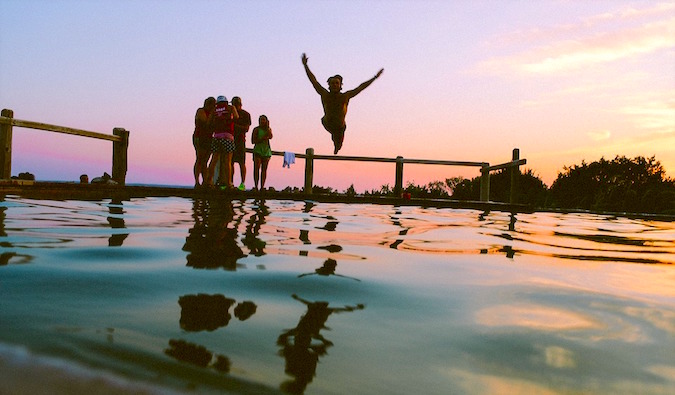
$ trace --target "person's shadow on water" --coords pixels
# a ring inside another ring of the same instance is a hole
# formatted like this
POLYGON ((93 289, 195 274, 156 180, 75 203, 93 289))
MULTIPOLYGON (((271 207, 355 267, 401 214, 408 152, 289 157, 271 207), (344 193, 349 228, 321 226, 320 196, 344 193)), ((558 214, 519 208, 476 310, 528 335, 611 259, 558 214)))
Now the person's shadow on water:
POLYGON ((190 230, 182 250, 188 252, 187 259, 187 266, 199 269, 215 269, 220 268, 233 271, 237 269, 237 260, 245 255, 242 250, 237 244, 237 238, 238 232, 236 227, 230 229, 229 224, 234 220, 234 212, 232 203, 228 200, 214 200, 204 201, 197 199, 193 204, 193 217, 196 223, 190 230))
POLYGON ((285 393, 300 394, 304 392, 307 386, 314 378, 319 358, 327 353, 327 349, 334 344, 320 334, 322 329, 331 329, 326 326, 327 320, 331 314, 359 310, 366 308, 363 304, 334 308, 329 307, 329 303, 323 301, 311 302, 303 299, 293 294, 294 299, 301 302, 307 306, 307 312, 303 315, 295 328, 287 330, 278 337, 277 344, 281 349, 278 353, 285 358, 285 373, 293 377, 293 379, 283 382, 280 387, 285 393))

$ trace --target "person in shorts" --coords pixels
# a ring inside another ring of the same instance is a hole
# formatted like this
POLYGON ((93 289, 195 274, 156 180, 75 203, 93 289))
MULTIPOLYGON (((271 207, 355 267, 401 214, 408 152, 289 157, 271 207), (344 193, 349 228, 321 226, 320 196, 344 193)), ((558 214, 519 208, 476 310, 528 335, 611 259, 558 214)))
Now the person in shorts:
MULTIPOLYGON (((242 102, 240 97, 235 96, 231 99, 232 106, 236 108, 238 114, 238 118, 234 120, 234 137, 235 149, 232 158, 232 163, 231 182, 234 186, 234 164, 237 163, 240 170, 241 182, 238 187, 239 190, 245 190, 246 168, 245 162, 246 150, 246 135, 251 125, 251 118, 249 113, 242 108, 242 102)), ((223 163, 221 160, 221 168, 223 163)))
POLYGON ((342 93, 342 77, 339 75, 332 76, 327 80, 329 89, 327 89, 320 85, 314 75, 310 70, 307 63, 308 59, 304 52, 302 55, 302 61, 306 74, 312 85, 321 98, 321 102, 324 110, 324 115, 321 120, 323 127, 331 134, 334 145, 334 155, 342 148, 346 126, 345 120, 350 99, 357 95, 375 81, 383 73, 384 69, 379 70, 375 76, 364 82, 354 89, 342 93))
POLYGON ((254 181, 255 189, 258 190, 258 183, 260 180, 260 190, 264 190, 267 176, 267 171, 269 160, 272 155, 271 147, 269 141, 273 136, 269 121, 266 115, 261 115, 259 118, 259 125, 254 128, 252 132, 252 142, 254 145, 253 151, 254 167, 254 181))
POLYGON ((194 172, 195 188, 201 185, 199 178, 201 174, 202 182, 206 182, 208 175, 208 161, 211 155, 211 135, 212 133, 208 124, 209 118, 215 109, 216 101, 215 97, 208 97, 204 102, 203 107, 198 109, 195 115, 195 128, 193 134, 193 145, 195 149, 196 158, 193 170, 194 172))
POLYGON ((213 182, 215 169, 220 160, 224 161, 225 174, 221 175, 227 183, 226 188, 233 188, 231 177, 232 168, 231 163, 231 158, 234 151, 233 120, 238 118, 236 108, 229 105, 225 96, 219 96, 217 99, 215 109, 209 120, 209 123, 213 131, 213 137, 211 141, 211 151, 212 155, 208 173, 208 186, 213 187, 213 182))

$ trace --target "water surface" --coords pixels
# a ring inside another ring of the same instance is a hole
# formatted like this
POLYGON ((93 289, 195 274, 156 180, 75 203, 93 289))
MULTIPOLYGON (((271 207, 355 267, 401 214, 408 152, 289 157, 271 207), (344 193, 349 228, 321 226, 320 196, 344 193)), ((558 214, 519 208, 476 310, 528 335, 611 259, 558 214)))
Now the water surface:
POLYGON ((249 200, 237 201, 148 198, 121 202, 33 200, 9 196, 0 203, 0 393, 81 393, 95 387, 99 393, 260 393, 355 394, 614 393, 670 394, 675 392, 675 223, 585 214, 521 214, 381 205, 249 200))

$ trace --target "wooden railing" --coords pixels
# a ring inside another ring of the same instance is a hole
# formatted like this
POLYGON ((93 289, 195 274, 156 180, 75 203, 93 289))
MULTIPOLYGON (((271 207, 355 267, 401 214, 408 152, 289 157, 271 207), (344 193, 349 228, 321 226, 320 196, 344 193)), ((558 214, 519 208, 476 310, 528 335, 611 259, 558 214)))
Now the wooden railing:
POLYGON ((129 137, 129 131, 122 128, 114 128, 112 135, 72 128, 17 119, 13 118, 13 111, 8 109, 3 109, 0 118, 0 179, 11 179, 12 150, 12 142, 13 126, 20 127, 74 135, 85 137, 112 141, 113 145, 112 160, 112 179, 122 185, 125 184, 127 169, 127 153, 129 137))
MULTIPOLYGON (((311 194, 313 188, 314 160, 326 160, 349 161, 366 162, 395 163, 395 182, 394 193, 399 196, 403 189, 403 166, 405 163, 416 164, 457 166, 480 167, 481 174, 480 193, 480 201, 489 201, 490 172, 505 169, 511 169, 510 203, 517 203, 517 185, 520 166, 527 164, 525 159, 519 159, 519 149, 513 149, 512 156, 512 160, 508 162, 491 166, 486 162, 455 161, 443 160, 407 159, 400 156, 394 158, 347 156, 316 155, 313 148, 307 148, 305 154, 298 153, 294 153, 296 158, 305 159, 305 165, 304 194, 311 194)), ((272 155, 283 157, 285 153, 278 151, 272 151, 272 155)), ((254 151, 249 147, 246 151, 250 153, 254 151)))
MULTIPOLYGON (((512 161, 491 166, 486 162, 453 161, 445 160, 408 159, 399 156, 395 158, 373 157, 316 155, 313 148, 307 148, 304 154, 300 153, 294 153, 295 157, 305 160, 304 194, 312 194, 314 173, 314 160, 320 160, 395 163, 395 180, 394 193, 399 196, 403 190, 403 170, 404 164, 414 164, 456 166, 479 167, 481 172, 480 195, 480 201, 489 201, 490 190, 490 172, 505 169, 511 169, 511 180, 510 203, 517 203, 517 184, 520 166, 526 164, 526 159, 519 159, 519 149, 513 149, 512 161)), ((124 186, 127 172, 127 152, 130 132, 122 128, 114 128, 111 135, 54 125, 22 120, 13 118, 13 110, 3 109, 0 119, 0 179, 7 179, 11 178, 12 130, 13 126, 56 132, 106 140, 113 142, 112 165, 112 178, 120 184, 124 186)), ((272 151, 272 155, 283 157, 285 153, 278 151, 272 151)), ((247 152, 251 153, 252 149, 248 147, 247 152)))

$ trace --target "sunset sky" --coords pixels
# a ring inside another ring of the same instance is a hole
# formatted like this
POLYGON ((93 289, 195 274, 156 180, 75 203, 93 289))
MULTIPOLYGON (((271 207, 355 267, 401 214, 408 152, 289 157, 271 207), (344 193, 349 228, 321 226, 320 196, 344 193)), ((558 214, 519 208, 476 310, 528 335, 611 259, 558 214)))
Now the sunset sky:
MULTIPOLYGON (((192 185, 194 113, 207 96, 240 96, 256 125, 259 114, 267 114, 274 132, 273 150, 301 153, 312 146, 317 154, 332 154, 332 142, 320 123, 322 112, 319 97, 310 85, 301 63, 301 53, 307 52, 310 67, 321 83, 337 72, 344 77, 344 89, 352 89, 384 67, 384 74, 350 103, 343 155, 477 161, 493 164, 509 161, 516 146, 530 168, 549 186, 563 167, 620 155, 656 157, 666 169, 668 177, 675 177, 675 1, 468 1, 252 1, 248 2, 136 0, 123 1, 0 0, 0 107, 12 109, 16 118, 106 133, 119 126, 130 131, 128 183, 192 185)), ((76 181, 83 172, 92 178, 111 171, 111 142, 14 128, 12 175, 29 170, 40 180, 76 181)), ((343 190, 353 184, 358 192, 394 183, 394 165, 322 161, 315 163, 315 184, 343 190)), ((471 178, 480 175, 476 168, 406 165, 403 181, 421 184, 456 176, 471 178)), ((282 157, 273 157, 267 183, 276 188, 303 185, 304 161, 299 159, 290 169, 282 168, 282 157)), ((247 186, 252 186, 252 163, 249 155, 247 186)))

